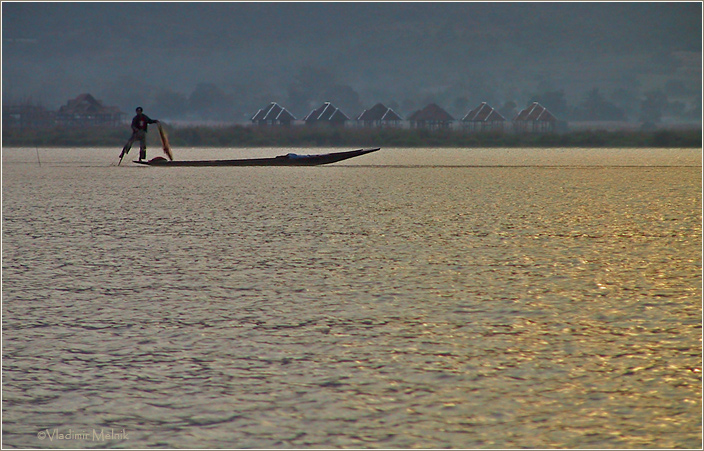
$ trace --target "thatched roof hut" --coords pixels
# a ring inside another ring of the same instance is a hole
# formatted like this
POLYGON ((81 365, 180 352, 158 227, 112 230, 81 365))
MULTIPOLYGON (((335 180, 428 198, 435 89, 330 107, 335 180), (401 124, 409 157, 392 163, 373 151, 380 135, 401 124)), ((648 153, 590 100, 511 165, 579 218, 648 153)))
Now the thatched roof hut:
POLYGON ((455 119, 443 109, 433 102, 422 109, 417 111, 410 115, 408 119, 410 123, 411 128, 420 128, 437 129, 450 128, 452 123, 455 119))
POLYGON ((257 111, 251 119, 252 122, 261 126, 272 125, 289 126, 296 118, 289 112, 275 102, 271 102, 271 104, 264 108, 257 111))
POLYGON ((371 127, 375 126, 380 127, 397 127, 402 120, 401 116, 391 109, 380 103, 378 103, 371 108, 362 112, 356 119, 358 122, 367 127, 371 127))
POLYGON ((461 120, 464 128, 474 131, 503 131, 506 120, 501 114, 485 102, 482 102, 479 106, 468 113, 461 120))
POLYGON ((514 126, 517 131, 528 131, 537 132, 554 131, 558 122, 557 118, 544 107, 537 102, 534 102, 526 108, 520 111, 514 120, 514 126))
POLYGON ((341 110, 333 105, 329 102, 325 102, 321 107, 313 110, 303 119, 307 125, 325 124, 335 126, 343 126, 345 122, 350 119, 341 110))
POLYGON ((122 124, 122 117, 124 113, 114 106, 105 106, 101 101, 96 99, 91 94, 85 93, 73 99, 67 101, 67 103, 59 108, 56 118, 58 124, 66 126, 94 126, 98 125, 119 126, 122 124))
POLYGON ((54 125, 55 116, 55 112, 49 111, 41 105, 22 104, 18 105, 2 105, 2 128, 46 128, 54 125))

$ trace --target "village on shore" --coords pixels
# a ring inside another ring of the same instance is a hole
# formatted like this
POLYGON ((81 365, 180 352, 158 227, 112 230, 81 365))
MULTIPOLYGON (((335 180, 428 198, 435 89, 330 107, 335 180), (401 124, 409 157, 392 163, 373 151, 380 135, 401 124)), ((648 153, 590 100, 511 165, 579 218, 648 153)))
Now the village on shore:
MULTIPOLYGON (((328 101, 299 119, 275 101, 251 114, 248 123, 197 123, 162 120, 169 127, 171 145, 198 147, 265 147, 269 146, 298 147, 352 146, 433 147, 702 147, 701 125, 667 126, 644 123, 592 123, 590 127, 560 120, 539 102, 532 102, 509 119, 484 101, 458 120, 433 102, 405 118, 380 102, 352 118, 328 101)), ((122 146, 132 116, 113 106, 107 106, 87 92, 70 100, 56 111, 30 104, 2 106, 3 146, 38 146, 59 147, 122 146)))
MULTIPOLYGON (((458 120, 438 105, 433 102, 405 118, 380 102, 352 117, 330 102, 325 102, 299 120, 284 107, 273 101, 251 115, 251 125, 265 127, 325 126, 332 127, 397 128, 436 130, 461 130, 471 132, 567 132, 567 122, 558 120, 547 108, 537 102, 533 102, 511 118, 507 118, 489 104, 483 102, 458 120)), ((132 117, 115 106, 107 106, 90 94, 84 93, 69 101, 55 112, 38 105, 3 105, 2 124, 5 129, 36 129, 58 127, 87 127, 94 126, 121 127, 132 117)))

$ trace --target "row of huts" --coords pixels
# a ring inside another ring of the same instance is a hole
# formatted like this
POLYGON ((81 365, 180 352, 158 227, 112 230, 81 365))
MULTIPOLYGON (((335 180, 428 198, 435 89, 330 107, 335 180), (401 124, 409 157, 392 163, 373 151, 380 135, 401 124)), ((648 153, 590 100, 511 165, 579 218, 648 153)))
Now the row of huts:
MULTIPOLYGON (((457 121, 461 128, 470 131, 513 131, 536 132, 555 131, 558 122, 557 118, 536 101, 521 111, 510 121, 484 101, 458 121, 434 102, 413 113, 405 119, 391 108, 379 103, 361 113, 352 119, 330 102, 326 102, 309 113, 300 121, 285 108, 274 101, 255 113, 251 118, 252 123, 259 126, 290 126, 297 123, 303 123, 310 126, 319 125, 337 127, 345 127, 350 123, 359 127, 428 129, 433 130, 454 128, 457 121)), ((116 107, 105 105, 90 94, 81 94, 77 98, 70 100, 56 112, 49 111, 40 106, 24 105, 3 107, 2 127, 15 128, 38 128, 54 126, 122 126, 126 115, 116 107)))
MULTIPOLYGON (((520 111, 510 122, 495 109, 483 101, 479 106, 469 112, 459 121, 461 128, 471 131, 508 131, 511 127, 514 131, 537 132, 555 131, 558 123, 557 118, 538 102, 534 102, 526 108, 520 111)), ((437 130, 453 128, 456 119, 437 104, 433 103, 411 114, 406 120, 409 128, 437 130)), ((380 103, 364 111, 354 118, 357 125, 362 127, 399 128, 403 126, 404 119, 392 109, 380 103)), ((341 127, 351 120, 346 114, 329 102, 325 102, 318 108, 313 110, 301 120, 308 125, 326 124, 341 127)), ((275 102, 259 110, 250 120, 255 124, 261 126, 289 126, 297 120, 290 112, 275 102)))

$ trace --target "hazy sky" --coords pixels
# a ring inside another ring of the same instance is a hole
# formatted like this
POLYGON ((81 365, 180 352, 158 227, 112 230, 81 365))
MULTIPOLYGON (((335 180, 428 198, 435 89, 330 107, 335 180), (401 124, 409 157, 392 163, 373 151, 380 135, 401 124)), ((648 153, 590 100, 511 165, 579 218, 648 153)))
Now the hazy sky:
POLYGON ((701 88, 702 10, 701 2, 677 3, 460 3, 211 3, 191 2, 46 3, 2 2, 2 36, 3 102, 31 99, 53 108, 85 91, 131 112, 134 100, 158 88, 189 95, 199 83, 211 83, 234 95, 255 91, 284 103, 289 86, 305 67, 321 69, 360 94, 362 103, 395 101, 401 103, 436 95, 442 100, 462 96, 472 99, 483 96, 497 102, 512 99, 519 101, 536 90, 563 89, 575 99, 594 86, 607 91, 621 87, 644 90, 674 81, 701 88))

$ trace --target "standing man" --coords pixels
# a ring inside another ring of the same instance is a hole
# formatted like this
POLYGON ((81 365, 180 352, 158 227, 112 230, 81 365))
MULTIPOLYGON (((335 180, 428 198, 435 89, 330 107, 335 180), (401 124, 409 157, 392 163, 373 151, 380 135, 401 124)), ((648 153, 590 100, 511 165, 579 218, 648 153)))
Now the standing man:
POLYGON ((143 114, 143 110, 142 107, 136 107, 136 115, 132 121, 131 126, 133 133, 123 148, 120 158, 122 161, 123 156, 127 154, 135 140, 139 140, 140 144, 140 150, 139 161, 146 159, 146 136, 148 124, 157 123, 160 121, 154 120, 143 114))

